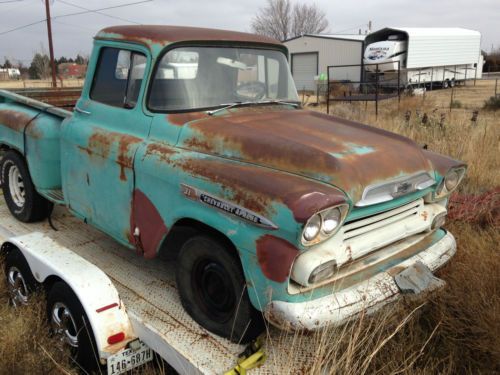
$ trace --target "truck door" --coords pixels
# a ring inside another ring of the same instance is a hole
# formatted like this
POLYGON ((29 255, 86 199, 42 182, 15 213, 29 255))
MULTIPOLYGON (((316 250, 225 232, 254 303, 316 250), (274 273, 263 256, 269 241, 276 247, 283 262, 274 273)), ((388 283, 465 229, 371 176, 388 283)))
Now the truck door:
POLYGON ((146 81, 145 76, 150 64, 146 51, 128 49, 128 45, 121 49, 104 45, 95 49, 90 64, 87 80, 80 99, 75 108, 74 117, 62 126, 62 169, 64 194, 70 208, 75 213, 127 245, 131 237, 130 228, 130 219, 134 179, 133 167, 136 150, 148 135, 151 119, 143 113, 141 104, 146 81), (93 80, 89 79, 93 72, 93 80))

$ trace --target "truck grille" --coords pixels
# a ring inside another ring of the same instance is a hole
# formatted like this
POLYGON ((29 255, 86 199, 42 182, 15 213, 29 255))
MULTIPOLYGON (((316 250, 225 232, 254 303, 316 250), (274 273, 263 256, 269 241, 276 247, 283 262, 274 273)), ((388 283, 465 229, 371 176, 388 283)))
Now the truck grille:
POLYGON ((343 244, 348 255, 348 261, 359 258, 368 253, 374 251, 406 237, 423 231, 428 228, 428 223, 426 219, 426 215, 424 211, 424 203, 423 199, 419 199, 410 203, 388 211, 353 221, 345 224, 342 229, 343 233, 343 244))

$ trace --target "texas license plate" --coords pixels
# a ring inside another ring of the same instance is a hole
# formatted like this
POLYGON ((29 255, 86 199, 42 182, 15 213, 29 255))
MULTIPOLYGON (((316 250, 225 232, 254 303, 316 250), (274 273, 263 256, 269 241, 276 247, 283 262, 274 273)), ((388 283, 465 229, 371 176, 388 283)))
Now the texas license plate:
POLYGON ((108 375, 118 375, 149 362, 153 359, 153 352, 147 345, 140 341, 140 345, 139 349, 135 350, 131 349, 125 349, 111 356, 107 360, 107 371, 108 375))

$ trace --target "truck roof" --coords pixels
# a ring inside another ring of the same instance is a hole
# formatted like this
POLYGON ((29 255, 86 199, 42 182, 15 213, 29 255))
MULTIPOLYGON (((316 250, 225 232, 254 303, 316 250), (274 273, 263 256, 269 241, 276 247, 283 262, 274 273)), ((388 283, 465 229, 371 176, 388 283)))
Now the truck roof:
POLYGON ((204 28, 162 25, 128 25, 126 26, 114 26, 103 29, 96 34, 95 39, 104 40, 111 40, 131 42, 145 45, 153 51, 157 51, 167 45, 172 43, 179 42, 195 41, 199 42, 216 41, 228 42, 251 43, 272 44, 285 48, 278 40, 271 38, 254 34, 224 30, 204 28))

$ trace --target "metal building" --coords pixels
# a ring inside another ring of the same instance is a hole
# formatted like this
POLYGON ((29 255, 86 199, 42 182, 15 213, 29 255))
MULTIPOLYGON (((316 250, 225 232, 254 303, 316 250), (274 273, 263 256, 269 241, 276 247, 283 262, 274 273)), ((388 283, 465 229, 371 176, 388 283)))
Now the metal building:
MULTIPOLYGON (((299 91, 306 90, 316 90, 315 78, 322 74, 327 74, 327 66, 336 65, 361 64, 363 57, 365 35, 325 34, 306 34, 301 36, 290 39, 284 42, 289 50, 292 74, 295 81, 296 86, 299 91)), ((352 81, 360 81, 362 70, 361 66, 336 69, 330 79, 352 81)))

